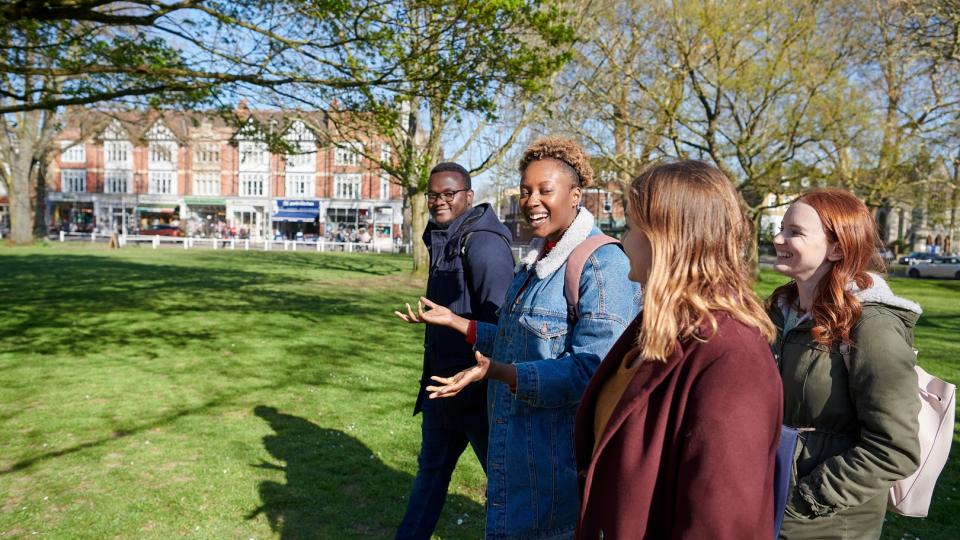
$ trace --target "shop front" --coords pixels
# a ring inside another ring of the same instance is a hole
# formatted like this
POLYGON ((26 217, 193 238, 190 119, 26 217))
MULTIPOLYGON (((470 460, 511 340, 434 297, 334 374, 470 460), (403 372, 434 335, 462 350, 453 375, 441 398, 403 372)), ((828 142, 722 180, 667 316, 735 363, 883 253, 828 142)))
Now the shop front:
POLYGON ((272 216, 274 237, 293 240, 316 240, 320 234, 319 218, 320 214, 320 202, 315 200, 276 200, 276 209, 272 216))
POLYGON ((228 225, 226 199, 213 197, 186 197, 184 201, 186 210, 184 218, 185 224, 185 231, 188 236, 211 238, 230 238, 239 236, 239 228, 228 225))
POLYGON ((88 194, 64 193, 52 193, 48 198, 49 224, 52 231, 89 233, 94 232, 96 223, 93 197, 88 194))
POLYGON ((401 234, 402 218, 400 202, 370 201, 346 202, 342 201, 331 201, 323 214, 326 221, 321 233, 329 240, 338 241, 357 241, 365 236, 372 242, 378 245, 380 249, 390 249, 392 245, 401 234))
POLYGON ((394 210, 393 206, 379 206, 374 209, 372 226, 374 231, 373 237, 375 242, 379 244, 384 248, 388 248, 392 245, 395 236, 401 233, 399 226, 395 226, 394 221, 394 210))
POLYGON ((267 231, 265 224, 267 223, 266 217, 267 213, 265 207, 260 205, 235 204, 228 200, 226 209, 227 219, 227 224, 231 229, 236 231, 236 238, 265 239, 267 231))
POLYGON ((368 227, 371 223, 370 216, 370 210, 367 208, 360 208, 359 205, 347 206, 340 206, 332 203, 326 213, 326 224, 324 233, 327 239, 337 241, 350 241, 356 238, 359 233, 359 229, 368 227))
POLYGON ((108 195, 94 200, 95 231, 101 234, 129 234, 139 229, 136 210, 137 203, 133 196, 108 195))
POLYGON ((135 210, 139 231, 146 231, 150 232, 162 228, 181 227, 180 217, 179 204, 168 202, 139 202, 135 210))

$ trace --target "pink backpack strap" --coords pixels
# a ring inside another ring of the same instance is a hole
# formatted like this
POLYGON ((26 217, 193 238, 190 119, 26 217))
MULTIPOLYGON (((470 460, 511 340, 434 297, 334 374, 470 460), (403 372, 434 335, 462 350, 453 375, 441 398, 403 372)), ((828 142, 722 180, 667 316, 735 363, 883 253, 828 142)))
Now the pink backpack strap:
POLYGON ((566 265, 564 287, 564 293, 568 306, 568 317, 574 320, 579 319, 579 312, 578 308, 580 280, 583 268, 588 258, 601 246, 609 244, 619 244, 618 240, 604 234, 596 234, 588 237, 573 249, 568 257, 566 265))

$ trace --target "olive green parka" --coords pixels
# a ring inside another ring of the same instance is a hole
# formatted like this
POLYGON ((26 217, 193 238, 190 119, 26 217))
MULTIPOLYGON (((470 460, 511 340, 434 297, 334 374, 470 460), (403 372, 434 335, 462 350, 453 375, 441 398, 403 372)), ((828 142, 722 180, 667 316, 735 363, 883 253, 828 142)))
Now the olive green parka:
POLYGON ((814 325, 811 319, 803 320, 784 335, 786 298, 774 299, 769 313, 779 332, 773 351, 783 380, 785 425, 813 429, 801 433, 795 456, 787 507, 780 535, 782 539, 879 539, 884 517, 888 491, 893 483, 912 474, 919 465, 918 417, 919 405, 912 331, 922 311, 917 303, 895 296, 881 276, 871 274, 874 284, 861 292, 853 283, 850 288, 862 303, 862 317, 853 330, 848 369, 837 343, 828 348, 814 341, 811 332, 814 325))

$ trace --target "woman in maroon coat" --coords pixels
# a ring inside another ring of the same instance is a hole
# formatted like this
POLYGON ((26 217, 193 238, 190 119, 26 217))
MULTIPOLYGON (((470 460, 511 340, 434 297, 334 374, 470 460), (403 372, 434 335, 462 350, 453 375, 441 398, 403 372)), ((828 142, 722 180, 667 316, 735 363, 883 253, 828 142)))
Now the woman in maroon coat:
POLYGON ((774 535, 773 477, 782 413, 781 386, 769 346, 776 332, 752 290, 746 254, 753 240, 750 224, 730 181, 718 169, 698 161, 684 161, 652 167, 634 180, 629 195, 629 229, 622 242, 631 263, 630 279, 644 285, 644 308, 604 360, 587 387, 575 421, 575 447, 581 490, 581 508, 576 538, 637 539, 644 538, 769 539, 774 535))

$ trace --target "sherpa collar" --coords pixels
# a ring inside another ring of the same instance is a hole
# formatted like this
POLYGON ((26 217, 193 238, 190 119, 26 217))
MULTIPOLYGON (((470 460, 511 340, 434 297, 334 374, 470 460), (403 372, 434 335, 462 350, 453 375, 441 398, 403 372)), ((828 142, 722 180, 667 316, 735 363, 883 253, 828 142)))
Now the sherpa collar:
POLYGON ((548 252, 542 259, 538 260, 545 244, 545 239, 539 238, 533 240, 530 244, 530 250, 524 258, 518 263, 517 270, 524 267, 529 268, 534 266, 538 278, 542 280, 558 269, 563 265, 574 248, 589 236, 594 227, 594 216, 585 208, 581 208, 577 216, 553 249, 548 252))
POLYGON ((883 277, 874 273, 869 274, 873 280, 873 284, 865 290, 860 290, 853 281, 846 288, 857 296, 861 303, 875 303, 900 308, 918 314, 922 314, 922 309, 917 303, 895 295, 883 277))
MULTIPOLYGON (((869 274, 873 281, 872 285, 864 290, 860 290, 857 286, 855 282, 850 282, 846 288, 854 294, 861 303, 872 303, 890 306, 900 308, 912 312, 918 315, 922 314, 922 309, 919 304, 904 298, 895 295, 883 277, 878 274, 870 272, 869 274)), ((789 304, 784 296, 779 296, 776 302, 778 306, 785 314, 789 304)))

